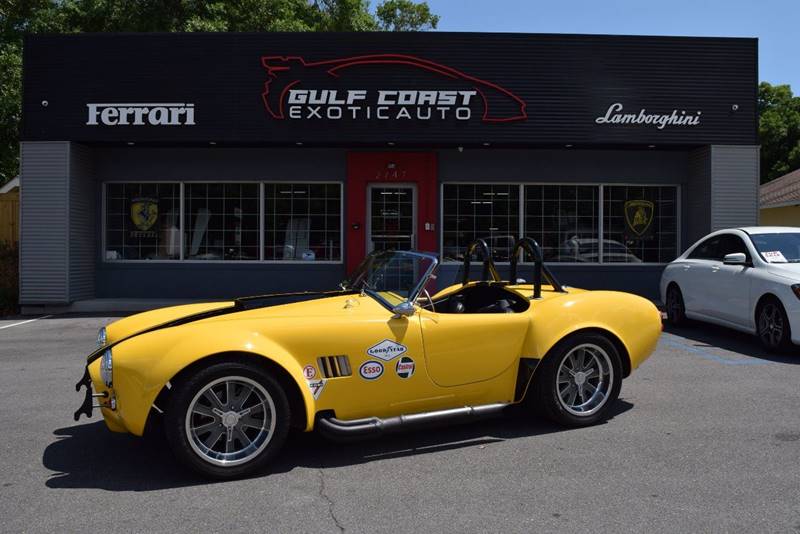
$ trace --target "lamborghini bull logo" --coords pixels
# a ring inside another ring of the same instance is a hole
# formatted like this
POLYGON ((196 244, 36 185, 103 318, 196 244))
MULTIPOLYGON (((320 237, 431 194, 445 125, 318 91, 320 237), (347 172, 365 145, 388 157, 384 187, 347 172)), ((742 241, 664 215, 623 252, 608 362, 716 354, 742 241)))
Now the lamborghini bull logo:
POLYGON ((651 227, 654 217, 654 206, 653 202, 642 200, 630 200, 624 203, 624 211, 627 228, 637 237, 641 237, 645 235, 651 227))
POLYGON ((157 199, 140 197, 132 199, 131 208, 131 219, 135 226, 141 231, 147 231, 151 229, 156 222, 158 217, 158 203, 157 199))

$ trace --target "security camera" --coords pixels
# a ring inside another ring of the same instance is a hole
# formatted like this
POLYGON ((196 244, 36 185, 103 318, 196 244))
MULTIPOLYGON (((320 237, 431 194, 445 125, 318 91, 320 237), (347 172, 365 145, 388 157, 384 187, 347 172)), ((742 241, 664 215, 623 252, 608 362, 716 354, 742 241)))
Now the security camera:
POLYGON ((733 104, 731 107, 732 111, 738 111, 739 107, 738 104, 733 104))

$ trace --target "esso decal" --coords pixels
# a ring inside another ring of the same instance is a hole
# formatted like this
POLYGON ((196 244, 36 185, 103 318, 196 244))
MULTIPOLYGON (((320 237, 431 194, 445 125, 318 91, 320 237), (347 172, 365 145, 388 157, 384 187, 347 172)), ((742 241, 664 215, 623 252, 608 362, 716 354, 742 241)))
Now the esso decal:
POLYGON ((381 362, 370 360, 362 364, 359 370, 361 377, 368 380, 373 380, 379 378, 383 374, 384 370, 383 364, 381 362))
POLYGON ((316 368, 312 365, 306 365, 303 370, 304 377, 309 380, 315 378, 317 373, 316 368))

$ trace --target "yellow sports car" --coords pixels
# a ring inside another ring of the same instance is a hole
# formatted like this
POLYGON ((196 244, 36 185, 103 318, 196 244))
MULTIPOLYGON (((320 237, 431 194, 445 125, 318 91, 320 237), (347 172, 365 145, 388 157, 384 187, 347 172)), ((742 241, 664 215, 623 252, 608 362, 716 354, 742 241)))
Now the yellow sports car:
POLYGON ((245 297, 233 301, 177 306, 141 313, 115 322, 100 331, 97 350, 89 356, 86 371, 75 389, 86 388, 84 401, 74 419, 99 407, 109 429, 141 436, 161 427, 177 458, 200 473, 217 478, 237 477, 259 470, 279 452, 291 427, 346 439, 497 414, 512 405, 521 404, 567 426, 583 426, 602 420, 619 394, 621 382, 652 353, 661 331, 661 315, 650 301, 630 294, 605 291, 585 291, 560 285, 542 262, 538 244, 525 238, 514 246, 509 281, 501 280, 483 241, 474 242, 465 253, 462 282, 430 295, 439 259, 433 254, 405 251, 384 251, 371 254, 338 290, 245 297), (533 259, 532 284, 517 278, 517 259, 525 254, 533 259), (471 262, 477 251, 483 253, 482 280, 470 280, 471 262))

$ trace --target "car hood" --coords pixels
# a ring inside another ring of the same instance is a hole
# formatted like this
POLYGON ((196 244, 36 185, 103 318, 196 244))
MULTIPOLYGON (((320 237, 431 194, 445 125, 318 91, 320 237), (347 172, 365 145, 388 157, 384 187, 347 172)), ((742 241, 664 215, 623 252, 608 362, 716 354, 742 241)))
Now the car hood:
POLYGON ((230 301, 199 303, 160 308, 129 316, 114 322, 106 327, 107 340, 109 344, 129 337, 136 334, 189 317, 229 309, 233 310, 236 302, 230 301))
POLYGON ((793 263, 773 264, 775 263, 767 265, 767 271, 773 274, 790 279, 796 282, 800 282, 800 263, 793 263))

